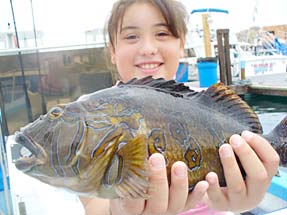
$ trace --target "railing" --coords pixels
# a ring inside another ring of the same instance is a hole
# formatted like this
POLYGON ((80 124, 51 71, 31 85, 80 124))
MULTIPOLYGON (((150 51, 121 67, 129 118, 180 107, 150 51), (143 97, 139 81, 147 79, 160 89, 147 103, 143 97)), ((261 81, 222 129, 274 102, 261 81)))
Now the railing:
MULTIPOLYGON (((0 180, 0 184, 1 183, 3 183, 4 191, 3 189, 4 197, 4 201, 1 201, 0 208, 0 215, 1 213, 6 214, 13 214, 12 211, 11 196, 10 194, 8 181, 7 160, 5 146, 5 138, 2 132, 2 119, 1 108, 0 110, 0 126, 1 124, 0 131, 0 169, 2 172, 2 178, 3 182, 0 180)), ((0 190, 0 197, 2 200, 2 194, 1 196, 2 191, 0 190)))
POLYGON ((103 42, 99 43, 92 43, 73 45, 58 46, 44 47, 46 46, 42 47, 22 48, 6 49, 0 49, 0 56, 11 55, 17 55, 19 52, 28 54, 29 53, 35 53, 36 51, 41 52, 49 52, 54 51, 71 50, 75 49, 92 48, 100 48, 105 47, 105 43, 103 42))

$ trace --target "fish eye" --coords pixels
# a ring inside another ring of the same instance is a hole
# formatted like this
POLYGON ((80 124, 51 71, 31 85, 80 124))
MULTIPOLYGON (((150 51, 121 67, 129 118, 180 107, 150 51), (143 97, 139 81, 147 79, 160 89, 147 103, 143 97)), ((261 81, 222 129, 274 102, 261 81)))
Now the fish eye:
POLYGON ((50 114, 51 118, 55 119, 56 118, 60 117, 62 115, 63 111, 64 110, 60 107, 55 107, 51 109, 50 114))

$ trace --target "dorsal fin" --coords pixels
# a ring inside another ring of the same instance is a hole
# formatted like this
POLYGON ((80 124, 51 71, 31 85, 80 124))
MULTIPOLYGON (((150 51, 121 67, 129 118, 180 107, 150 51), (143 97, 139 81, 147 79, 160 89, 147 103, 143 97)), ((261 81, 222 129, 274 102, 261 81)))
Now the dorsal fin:
POLYGON ((229 116, 241 123, 248 126, 250 131, 261 134, 263 132, 262 127, 258 118, 256 114, 245 101, 244 101, 232 90, 223 84, 219 83, 213 85, 204 91, 198 92, 193 91, 182 83, 178 83, 173 80, 166 81, 165 79, 161 78, 155 79, 151 77, 153 76, 150 76, 140 79, 135 78, 125 83, 119 82, 118 86, 121 87, 131 86, 152 88, 153 89, 162 92, 167 93, 176 97, 181 97, 187 99, 192 100, 212 109, 229 116))
POLYGON ((145 87, 152 88, 155 90, 162 92, 168 93, 176 97, 183 97, 190 96, 197 93, 186 86, 182 83, 179 83, 174 80, 168 80, 168 81, 163 78, 159 78, 155 79, 151 76, 149 76, 139 79, 135 78, 125 83, 121 81, 116 85, 120 87, 125 86, 130 86, 145 87))
POLYGON ((222 83, 218 83, 213 85, 206 90, 201 92, 194 96, 190 97, 190 99, 195 100, 199 103, 203 105, 207 106, 219 112, 229 116, 249 127, 251 132, 252 131, 256 133, 262 134, 262 127, 257 115, 246 102, 239 97, 235 92, 226 86, 222 83))

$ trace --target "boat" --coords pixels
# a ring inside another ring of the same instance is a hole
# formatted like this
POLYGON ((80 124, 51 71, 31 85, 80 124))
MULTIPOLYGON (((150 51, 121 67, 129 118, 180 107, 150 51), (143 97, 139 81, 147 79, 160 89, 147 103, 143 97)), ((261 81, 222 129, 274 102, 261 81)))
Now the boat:
POLYGON ((280 82, 285 81, 285 87, 287 84, 287 41, 285 45, 284 41, 279 41, 278 37, 273 36, 274 32, 263 31, 259 29, 256 43, 252 44, 245 43, 243 51, 241 46, 238 53, 237 66, 237 70, 239 71, 244 68, 244 73, 242 79, 246 79, 250 80, 252 84, 262 84, 269 85, 280 84, 280 82))
MULTIPOLYGON (((228 10, 220 8, 201 8, 192 10, 190 19, 192 24, 189 25, 189 30, 186 39, 186 50, 187 56, 180 61, 188 63, 189 82, 199 81, 198 72, 197 59, 203 57, 218 57, 217 44, 217 37, 216 33, 218 29, 228 29, 229 31, 230 59, 232 80, 235 81, 245 80, 245 83, 257 85, 274 85, 287 86, 287 42, 277 36, 278 32, 263 30, 264 28, 256 27, 257 31, 253 33, 257 36, 250 43, 249 32, 245 30, 246 38, 245 36, 246 41, 240 39, 236 33, 229 29, 228 22, 223 22, 224 19, 228 20, 228 10), (207 15, 209 26, 210 42, 209 40, 211 51, 209 56, 206 55, 204 36, 204 25, 201 18, 204 14, 207 15)), ((219 68, 217 68, 218 76, 219 78, 219 68)), ((283 35, 287 35, 287 32, 283 32, 283 35)))

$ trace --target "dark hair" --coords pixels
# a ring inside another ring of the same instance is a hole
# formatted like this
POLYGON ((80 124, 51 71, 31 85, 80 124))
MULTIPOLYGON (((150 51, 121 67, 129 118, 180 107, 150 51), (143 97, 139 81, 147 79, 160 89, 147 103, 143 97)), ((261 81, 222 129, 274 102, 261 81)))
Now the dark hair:
POLYGON ((115 49, 116 38, 119 27, 121 28, 123 17, 126 11, 129 6, 135 3, 149 3, 159 9, 163 16, 165 20, 172 35, 178 38, 184 39, 185 36, 187 32, 187 26, 186 28, 187 18, 187 12, 184 6, 179 1, 175 0, 119 0, 114 3, 110 16, 108 20, 107 25, 105 30, 108 35, 109 42, 111 46, 111 48, 115 49))
POLYGON ((275 35, 275 31, 273 30, 269 31, 267 32, 274 35, 275 35))

